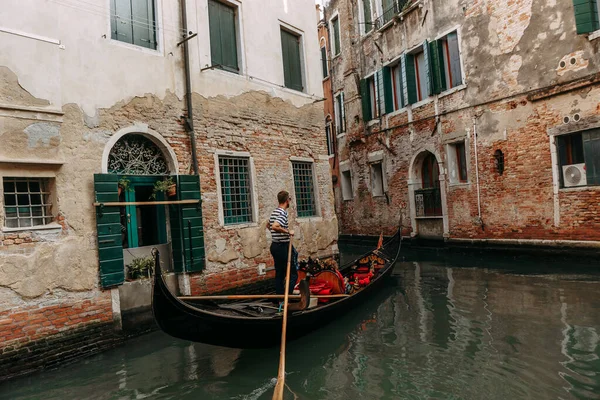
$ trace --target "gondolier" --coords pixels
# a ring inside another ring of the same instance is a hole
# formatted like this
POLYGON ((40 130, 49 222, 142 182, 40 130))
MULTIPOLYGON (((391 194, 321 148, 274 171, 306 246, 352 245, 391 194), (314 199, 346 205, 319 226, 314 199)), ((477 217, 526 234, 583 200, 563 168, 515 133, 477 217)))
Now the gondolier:
MULTIPOLYGON (((277 196, 279 206, 271 213, 269 220, 268 227, 271 233, 272 241, 270 250, 274 260, 274 264, 276 272, 276 280, 275 285, 277 294, 284 294, 285 290, 285 282, 289 242, 295 231, 289 229, 288 211, 291 199, 287 191, 280 191, 277 196)), ((291 294, 298 278, 297 267, 297 253, 296 249, 292 247, 292 259, 290 277, 289 293, 291 294)))

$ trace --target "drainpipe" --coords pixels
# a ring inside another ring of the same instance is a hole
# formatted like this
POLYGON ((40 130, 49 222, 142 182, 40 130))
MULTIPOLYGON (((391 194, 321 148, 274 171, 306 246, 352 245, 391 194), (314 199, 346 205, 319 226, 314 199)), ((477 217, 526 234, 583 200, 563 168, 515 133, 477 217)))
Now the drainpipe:
POLYGON ((480 190, 479 177, 478 158, 477 137, 476 118, 473 118, 473 126, 474 146, 475 158, 476 176, 477 196, 478 216, 478 220, 483 230, 484 226, 482 219, 481 212, 481 199, 480 190))
POLYGON ((190 137, 191 143, 192 157, 194 173, 195 175, 199 175, 198 163, 197 156, 195 134, 193 122, 193 114, 192 93, 191 88, 190 65, 189 58, 188 39, 187 17, 186 0, 181 0, 182 20, 182 27, 184 32, 183 37, 184 41, 182 42, 183 47, 185 71, 186 101, 186 106, 187 116, 185 120, 185 128, 190 137))

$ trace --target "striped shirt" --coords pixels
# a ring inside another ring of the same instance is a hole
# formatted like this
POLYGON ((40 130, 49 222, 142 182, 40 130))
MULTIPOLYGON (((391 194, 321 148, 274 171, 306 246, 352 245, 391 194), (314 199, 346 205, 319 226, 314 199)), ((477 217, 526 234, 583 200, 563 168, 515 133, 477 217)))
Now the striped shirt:
POLYGON ((288 215, 287 211, 283 209, 278 207, 272 213, 269 219, 269 221, 271 228, 270 230, 273 242, 282 243, 286 243, 290 241, 289 234, 274 231, 272 227, 274 222, 278 222, 281 227, 287 230, 288 228, 288 215))

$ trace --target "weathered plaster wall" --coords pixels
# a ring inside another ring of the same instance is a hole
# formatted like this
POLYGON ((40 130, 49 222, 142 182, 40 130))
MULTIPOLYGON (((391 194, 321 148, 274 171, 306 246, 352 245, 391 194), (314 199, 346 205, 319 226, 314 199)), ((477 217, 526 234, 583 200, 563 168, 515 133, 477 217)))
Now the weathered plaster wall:
POLYGON ((444 208, 444 235, 451 238, 527 238, 600 240, 596 188, 555 189, 549 131, 562 124, 563 117, 579 113, 581 121, 593 119, 599 112, 597 83, 580 90, 563 92, 540 100, 531 100, 526 96, 532 90, 564 84, 599 72, 598 41, 576 34, 572 1, 564 0, 547 2, 523 0, 507 3, 495 0, 467 1, 418 0, 414 8, 384 29, 360 35, 357 22, 359 2, 347 0, 331 1, 326 18, 339 13, 342 29, 342 54, 333 60, 333 90, 344 89, 347 98, 348 134, 338 142, 340 162, 348 161, 351 166, 355 189, 355 199, 344 202, 339 213, 342 233, 379 233, 382 223, 390 232, 401 217, 413 233, 417 233, 409 192, 410 183, 420 181, 419 156, 424 150, 435 154, 441 173, 444 208), (383 117, 366 127, 363 123, 358 81, 426 40, 432 40, 454 29, 458 29, 465 86, 383 117), (462 139, 467 145, 468 182, 456 185, 450 182, 451 169, 447 145, 462 139), (388 197, 373 197, 370 192, 369 153, 384 150, 388 197), (493 154, 498 148, 505 154, 505 171, 502 176, 496 172, 493 154), (474 128, 477 134, 481 219, 478 210, 474 128))

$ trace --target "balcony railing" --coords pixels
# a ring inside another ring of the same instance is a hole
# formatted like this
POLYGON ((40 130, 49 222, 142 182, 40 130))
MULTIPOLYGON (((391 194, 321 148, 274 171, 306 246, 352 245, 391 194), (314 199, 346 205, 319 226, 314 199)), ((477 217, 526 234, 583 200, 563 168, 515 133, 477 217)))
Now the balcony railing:
POLYGON ((392 5, 390 7, 383 11, 382 15, 378 19, 378 25, 379 27, 383 26, 394 18, 395 16, 403 11, 407 5, 409 5, 414 0, 394 0, 392 5))
POLYGON ((442 216, 441 196, 439 188, 430 188, 424 189, 415 190, 415 201, 416 217, 423 217, 442 216))

